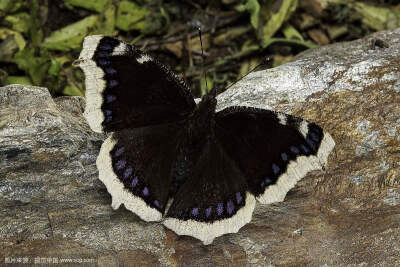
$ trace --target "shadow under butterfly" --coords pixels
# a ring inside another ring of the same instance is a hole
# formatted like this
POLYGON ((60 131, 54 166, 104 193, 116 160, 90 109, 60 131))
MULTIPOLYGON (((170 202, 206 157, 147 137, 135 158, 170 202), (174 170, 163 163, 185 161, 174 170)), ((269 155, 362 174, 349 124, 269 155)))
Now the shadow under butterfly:
POLYGON ((289 190, 309 171, 319 169, 326 165, 328 157, 335 144, 331 136, 315 124, 293 116, 268 110, 239 106, 233 106, 215 113, 217 103, 213 89, 196 105, 187 85, 165 66, 133 46, 114 38, 95 35, 84 38, 82 51, 76 63, 84 70, 87 102, 84 114, 91 128, 96 132, 106 132, 110 134, 103 144, 96 162, 100 180, 104 183, 112 197, 112 206, 115 210, 122 204, 145 221, 158 221, 178 234, 192 236, 207 244, 213 243, 214 238, 229 233, 235 233, 251 220, 256 201, 265 204, 282 201, 289 190))

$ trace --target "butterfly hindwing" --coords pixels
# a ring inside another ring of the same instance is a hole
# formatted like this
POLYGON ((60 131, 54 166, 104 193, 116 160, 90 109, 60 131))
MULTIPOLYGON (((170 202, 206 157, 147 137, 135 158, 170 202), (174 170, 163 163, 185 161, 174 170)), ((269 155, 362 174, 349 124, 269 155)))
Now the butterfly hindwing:
POLYGON ((190 176, 184 184, 179 188, 167 213, 163 224, 180 235, 189 235, 201 240, 206 244, 210 244, 215 237, 228 233, 235 233, 244 225, 248 223, 251 219, 255 204, 255 199, 253 195, 248 192, 248 187, 245 178, 217 143, 213 140, 209 140, 205 145, 203 150, 191 172, 190 176))
POLYGON ((85 74, 87 106, 84 114, 92 129, 97 132, 117 131, 122 129, 140 127, 183 120, 195 107, 195 103, 189 89, 183 81, 159 62, 133 46, 114 38, 95 35, 86 37, 83 44, 83 48, 78 61, 85 74))
POLYGON ((231 107, 216 113, 216 134, 218 141, 246 178, 250 190, 260 202, 265 204, 282 201, 289 190, 309 171, 322 168, 327 162, 327 158, 334 145, 333 139, 317 125, 293 116, 266 110, 247 107, 231 107))
POLYGON ((99 178, 106 186, 112 197, 112 207, 116 210, 122 203, 128 209, 140 216, 143 220, 150 221, 157 221, 161 219, 167 204, 169 193, 169 189, 171 182, 171 171, 177 154, 178 140, 180 136, 180 127, 175 124, 163 124, 165 125, 152 126, 135 129, 127 129, 116 132, 109 136, 102 146, 97 161, 97 166, 99 170, 99 178))

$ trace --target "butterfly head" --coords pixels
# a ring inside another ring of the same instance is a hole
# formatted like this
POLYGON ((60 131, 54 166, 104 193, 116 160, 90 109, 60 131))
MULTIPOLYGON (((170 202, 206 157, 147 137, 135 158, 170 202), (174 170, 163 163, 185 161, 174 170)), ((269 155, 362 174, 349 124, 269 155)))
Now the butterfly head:
POLYGON ((206 116, 206 117, 211 118, 214 116, 216 108, 217 101, 216 98, 216 90, 217 89, 213 88, 206 94, 202 97, 201 101, 198 106, 199 111, 206 116))

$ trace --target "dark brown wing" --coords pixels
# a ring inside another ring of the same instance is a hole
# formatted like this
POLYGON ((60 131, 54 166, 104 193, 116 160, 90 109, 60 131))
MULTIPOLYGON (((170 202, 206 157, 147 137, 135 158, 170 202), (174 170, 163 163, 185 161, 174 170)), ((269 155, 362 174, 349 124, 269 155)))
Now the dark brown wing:
POLYGON ((334 145, 333 139, 317 125, 293 116, 268 110, 245 107, 231 107, 216 113, 216 133, 218 141, 245 177, 250 190, 261 203, 271 203, 283 200, 287 192, 308 172, 315 169, 319 169, 326 164, 328 156, 334 145))
POLYGON ((191 175, 179 189, 167 213, 166 218, 163 224, 180 235, 189 235, 197 238, 208 244, 212 242, 214 238, 229 233, 234 233, 251 220, 252 215, 255 205, 255 200, 253 195, 248 192, 248 187, 245 178, 238 169, 235 164, 226 154, 220 146, 215 140, 210 140, 204 144, 204 148, 192 170, 191 175))
POLYGON ((128 209, 140 216, 143 220, 150 221, 156 221, 161 219, 165 209, 169 196, 169 189, 171 184, 172 170, 177 156, 181 131, 181 127, 173 123, 154 126, 144 127, 136 129, 126 129, 113 133, 103 144, 97 160, 97 166, 99 170, 99 178, 106 186, 112 197, 112 205, 115 210, 122 204, 128 209))
POLYGON ((87 105, 84 113, 92 129, 97 132, 117 131, 123 129, 140 127, 178 121, 184 118, 195 109, 195 103, 189 89, 183 81, 159 62, 136 48, 115 38, 100 36, 87 36, 84 41, 82 50, 78 62, 85 74, 86 93, 87 105))

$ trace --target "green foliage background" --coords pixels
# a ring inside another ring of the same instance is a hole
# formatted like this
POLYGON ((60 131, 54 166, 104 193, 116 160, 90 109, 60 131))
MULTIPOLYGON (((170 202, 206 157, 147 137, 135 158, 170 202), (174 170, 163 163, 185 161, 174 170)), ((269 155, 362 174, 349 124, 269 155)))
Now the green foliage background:
POLYGON ((374 31, 400 27, 400 4, 395 1, 300 0, 230 0, 208 1, 114 0, 0 0, 0 86, 14 83, 29 84, 47 87, 53 95, 84 95, 83 75, 80 70, 72 66, 72 62, 78 57, 83 38, 88 35, 99 34, 116 36, 153 54, 180 73, 193 86, 195 95, 204 94, 206 90, 201 68, 202 62, 196 28, 200 25, 203 31, 208 85, 223 87, 241 76, 267 56, 272 58, 271 65, 276 66, 290 60, 297 52, 333 42, 356 39, 374 31))

